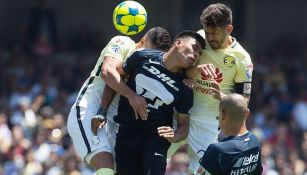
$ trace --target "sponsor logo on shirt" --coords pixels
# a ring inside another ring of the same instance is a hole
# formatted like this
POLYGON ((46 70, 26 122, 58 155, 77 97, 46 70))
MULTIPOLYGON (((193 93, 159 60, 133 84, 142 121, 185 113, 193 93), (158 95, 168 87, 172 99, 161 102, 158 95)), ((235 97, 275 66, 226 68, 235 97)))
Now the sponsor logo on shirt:
POLYGON ((198 86, 197 85, 195 89, 197 93, 198 92, 199 92, 210 95, 213 93, 212 89, 210 89, 211 85, 210 80, 214 80, 218 83, 222 82, 223 80, 223 76, 222 72, 220 72, 219 68, 215 68, 215 72, 217 76, 217 77, 212 79, 207 76, 203 74, 201 74, 201 80, 199 79, 196 80, 196 84, 197 82, 198 86))
MULTIPOLYGON (((220 72, 219 68, 215 68, 215 75, 216 73, 217 77, 212 79, 214 80, 218 83, 222 82, 223 80, 223 76, 222 72, 220 72)), ((209 80, 210 77, 206 75, 202 74, 201 75, 201 79, 204 80, 209 80)))
POLYGON ((234 165, 232 170, 231 171, 231 175, 236 175, 247 174, 254 171, 256 169, 258 160, 259 158, 259 152, 256 154, 251 154, 248 156, 246 156, 238 158, 238 159, 234 165))
POLYGON ((148 67, 144 65, 143 68, 151 73, 160 79, 172 88, 177 91, 179 91, 179 88, 174 85, 175 81, 173 80, 169 77, 163 73, 161 73, 158 69, 153 66, 148 67))
POLYGON ((249 155, 251 156, 240 157, 237 161, 233 167, 239 167, 249 165, 249 164, 257 162, 259 157, 259 151, 258 153, 254 155, 252 154, 249 155))

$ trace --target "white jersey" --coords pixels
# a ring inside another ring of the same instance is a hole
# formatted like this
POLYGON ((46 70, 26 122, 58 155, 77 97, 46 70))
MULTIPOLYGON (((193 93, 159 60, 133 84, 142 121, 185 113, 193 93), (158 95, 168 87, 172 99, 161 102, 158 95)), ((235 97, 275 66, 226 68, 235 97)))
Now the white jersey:
MULTIPOLYGON (((120 59, 124 62, 132 53, 135 49, 135 42, 128 37, 124 36, 117 36, 112 39, 102 51, 98 60, 94 68, 91 73, 90 77, 86 80, 79 92, 77 99, 71 109, 68 119, 67 124, 68 132, 72 138, 75 147, 77 151, 84 160, 89 163, 91 158, 96 154, 103 151, 109 152, 113 153, 114 151, 115 138, 112 132, 108 133, 108 130, 104 129, 100 129, 97 134, 98 138, 94 136, 91 130, 91 120, 93 116, 95 116, 100 106, 102 94, 105 86, 105 81, 100 77, 101 71, 101 67, 105 56, 110 56, 116 59, 120 59)), ((113 121, 113 117, 117 114, 117 110, 119 98, 118 94, 110 105, 108 112, 107 117, 109 121, 113 121)), ((112 125, 116 126, 111 122, 107 122, 107 126, 112 125)), ((108 129, 111 127, 107 127, 108 129)))
MULTIPOLYGON (((198 165, 198 160, 202 157, 196 153, 200 150, 205 150, 208 146, 210 144, 217 141, 218 134, 219 134, 217 117, 219 112, 219 101, 213 98, 211 89, 210 78, 200 74, 194 78, 195 85, 193 106, 190 115, 190 132, 188 136, 188 141, 190 149, 191 164, 190 169, 195 171, 198 165)), ((225 49, 221 49, 213 50, 206 40, 206 47, 203 51, 198 64, 206 64, 210 63, 214 65, 217 76, 214 80, 219 83, 222 93, 229 94, 234 91, 236 83, 244 83, 243 92, 248 94, 251 89, 251 84, 253 65, 249 55, 237 41, 233 38, 233 43, 225 49)), ((205 38, 205 34, 203 30, 197 32, 205 38)))
MULTIPOLYGON (((118 59, 122 60, 124 62, 132 53, 135 49, 135 42, 128 37, 124 36, 117 36, 112 38, 110 42, 107 45, 102 51, 99 58, 98 59, 95 66, 90 75, 90 76, 83 85, 80 91, 79 92, 78 99, 75 103, 75 105, 83 107, 89 107, 92 105, 100 104, 102 92, 105 85, 105 83, 101 77, 100 75, 101 73, 101 68, 104 58, 104 57, 109 56, 118 59), (85 88, 87 92, 93 92, 91 91, 100 92, 100 94, 98 97, 96 93, 88 93, 82 92, 85 88), (93 80, 90 79, 95 79, 93 80)), ((110 106, 114 106, 113 102, 110 106)), ((116 103, 116 100, 114 100, 115 102, 116 103)), ((114 105, 117 106, 116 104, 114 105)))

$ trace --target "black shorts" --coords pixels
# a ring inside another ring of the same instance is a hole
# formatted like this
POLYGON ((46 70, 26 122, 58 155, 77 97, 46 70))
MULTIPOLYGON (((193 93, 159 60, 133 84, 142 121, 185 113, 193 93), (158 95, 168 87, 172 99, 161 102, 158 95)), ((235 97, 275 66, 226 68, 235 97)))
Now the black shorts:
POLYGON ((116 163, 116 168, 118 175, 165 175, 166 163, 167 151, 171 144, 165 139, 161 137, 157 134, 151 135, 141 135, 140 133, 130 132, 120 127, 116 141, 115 149, 116 155, 115 159, 116 163))

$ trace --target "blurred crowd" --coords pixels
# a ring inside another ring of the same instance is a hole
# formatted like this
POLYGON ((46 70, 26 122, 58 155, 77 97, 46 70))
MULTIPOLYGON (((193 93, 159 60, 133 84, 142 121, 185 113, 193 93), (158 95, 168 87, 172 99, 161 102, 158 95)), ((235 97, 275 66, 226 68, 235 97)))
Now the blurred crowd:
MULTIPOLYGON (((106 37, 96 30, 91 29, 84 24, 65 37, 57 31, 53 11, 44 5, 44 0, 40 0, 40 5, 32 7, 22 26, 20 40, 8 47, 0 47, 0 175, 38 175, 42 174, 51 175, 64 175, 93 174, 92 170, 85 165, 76 154, 66 129, 66 117, 84 80, 88 77, 101 49, 105 44, 106 37)), ((251 55, 254 65, 251 101, 249 105, 252 114, 248 121, 248 128, 258 136, 262 143, 262 158, 265 175, 298 175, 307 174, 307 45, 294 43, 286 37, 278 39, 268 50, 251 55)), ((168 163, 166 175, 186 175, 189 162, 186 147, 182 147, 168 163)))

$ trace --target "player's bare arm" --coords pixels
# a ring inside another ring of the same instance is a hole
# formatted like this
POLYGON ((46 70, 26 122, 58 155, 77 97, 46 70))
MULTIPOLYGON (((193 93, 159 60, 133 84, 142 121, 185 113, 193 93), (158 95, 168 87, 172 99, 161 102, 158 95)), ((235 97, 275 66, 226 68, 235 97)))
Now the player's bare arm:
MULTIPOLYGON (((218 100, 220 101, 226 94, 225 95, 222 91, 221 93, 219 82, 218 84, 216 81, 211 81, 210 83, 211 87, 210 88, 212 92, 213 97, 218 100)), ((237 92, 238 93, 242 95, 242 96, 246 98, 247 102, 249 102, 250 96, 249 94, 244 94, 237 92)))
POLYGON ((105 85, 105 86, 101 100, 100 108, 99 108, 97 113, 91 120, 91 128, 94 135, 97 135, 98 129, 102 128, 106 123, 107 119, 106 121, 107 110, 113 99, 116 94, 116 91, 115 91, 107 85, 105 85))
POLYGON ((184 114, 178 113, 177 116, 177 130, 175 131, 169 126, 162 126, 157 128, 159 135, 159 136, 163 137, 169 141, 171 143, 175 143, 180 141, 184 139, 188 136, 189 128, 189 124, 190 118, 188 114, 184 114))
POLYGON ((122 61, 118 59, 116 59, 112 57, 108 56, 104 57, 104 62, 102 66, 101 72, 101 76, 110 87, 128 99, 130 104, 134 110, 136 118, 141 117, 141 119, 146 120, 147 118, 147 104, 144 98, 138 95, 126 85, 122 77, 120 76, 124 76, 126 75, 122 70, 122 61))
POLYGON ((218 76, 215 73, 215 69, 213 64, 202 64, 198 65, 196 67, 190 68, 187 71, 187 75, 189 78, 193 78, 199 74, 201 74, 199 73, 206 75, 204 76, 208 76, 212 78, 216 78, 218 76))

